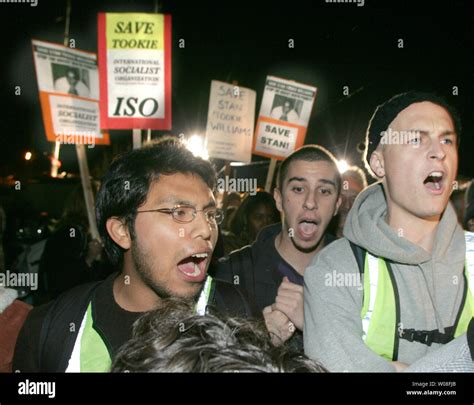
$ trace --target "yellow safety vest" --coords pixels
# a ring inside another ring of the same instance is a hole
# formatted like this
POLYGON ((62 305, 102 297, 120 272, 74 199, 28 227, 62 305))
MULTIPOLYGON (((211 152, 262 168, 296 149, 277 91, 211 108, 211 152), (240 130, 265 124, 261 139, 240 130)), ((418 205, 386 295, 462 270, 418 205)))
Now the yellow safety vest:
MULTIPOLYGON (((68 365, 66 372, 106 372, 110 370, 111 362, 111 354, 104 341, 94 327, 94 323, 92 313, 92 299, 88 306, 80 327, 68 365)), ((199 297, 195 307, 195 313, 201 315, 205 315, 213 284, 212 276, 208 276, 203 289, 199 297)))
MULTIPOLYGON (((382 258, 375 257, 367 252, 365 258, 363 282, 364 286, 364 296, 361 314, 364 342, 370 349, 386 359, 394 361, 398 359, 398 353, 399 339, 402 338, 411 341, 415 340, 430 345, 434 336, 439 336, 439 331, 416 331, 412 329, 403 329, 400 320, 400 309, 399 296, 395 280, 389 263, 382 258)), ((465 333, 474 313, 474 233, 465 231, 466 247, 466 259, 464 272, 465 286, 464 296, 454 325, 448 329, 450 334, 446 336, 446 342, 465 333)))

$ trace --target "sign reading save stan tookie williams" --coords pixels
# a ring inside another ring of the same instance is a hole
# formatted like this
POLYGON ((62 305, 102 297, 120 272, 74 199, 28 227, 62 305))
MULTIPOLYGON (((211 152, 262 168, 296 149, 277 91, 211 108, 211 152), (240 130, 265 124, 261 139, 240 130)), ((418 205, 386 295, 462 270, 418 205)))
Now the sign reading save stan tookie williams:
POLYGON ((128 13, 98 13, 98 35, 101 115, 101 127, 112 129, 171 129, 171 16, 162 14, 128 13))

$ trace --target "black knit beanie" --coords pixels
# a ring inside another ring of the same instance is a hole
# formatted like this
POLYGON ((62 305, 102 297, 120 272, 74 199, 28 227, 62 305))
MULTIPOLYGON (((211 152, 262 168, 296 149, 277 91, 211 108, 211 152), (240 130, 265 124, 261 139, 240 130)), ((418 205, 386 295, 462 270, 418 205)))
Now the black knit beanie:
POLYGON ((388 128, 389 124, 395 119, 400 112, 412 104, 419 102, 428 101, 438 105, 446 109, 452 118, 457 136, 458 144, 459 144, 461 133, 461 125, 458 112, 441 97, 431 93, 415 91, 409 91, 409 92, 398 94, 377 107, 369 123, 366 135, 366 152, 365 157, 368 165, 370 166, 370 158, 372 153, 377 147, 384 133, 388 128))

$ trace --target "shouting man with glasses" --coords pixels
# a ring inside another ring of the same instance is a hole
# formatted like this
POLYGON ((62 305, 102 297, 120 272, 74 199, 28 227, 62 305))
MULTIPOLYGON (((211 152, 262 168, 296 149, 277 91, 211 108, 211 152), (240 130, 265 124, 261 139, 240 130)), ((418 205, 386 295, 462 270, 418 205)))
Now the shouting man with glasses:
POLYGON ((209 306, 226 315, 250 316, 252 311, 241 293, 234 285, 212 279, 207 272, 218 234, 218 225, 222 220, 222 212, 217 208, 213 193, 215 173, 210 163, 194 156, 175 138, 165 138, 160 142, 146 148, 129 152, 113 162, 101 185, 96 204, 96 215, 105 250, 110 260, 120 270, 101 282, 80 286, 64 294, 54 302, 32 310, 20 334, 15 352, 14 369, 22 372, 47 371, 107 371, 118 348, 131 337, 133 323, 144 313, 160 307, 163 299, 173 297, 193 300, 195 313, 204 314, 209 306))

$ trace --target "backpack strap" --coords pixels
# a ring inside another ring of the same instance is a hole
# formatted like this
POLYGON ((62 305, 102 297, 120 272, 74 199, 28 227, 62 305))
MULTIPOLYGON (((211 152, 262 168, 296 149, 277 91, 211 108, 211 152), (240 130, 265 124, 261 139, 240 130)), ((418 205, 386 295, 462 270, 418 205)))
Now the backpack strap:
POLYGON ((46 372, 63 372, 66 370, 80 327, 84 315, 96 289, 103 281, 99 281, 79 286, 63 294, 54 301, 47 312, 42 324, 39 341, 38 359, 39 369, 46 372))
POLYGON ((349 243, 354 255, 358 266, 359 272, 361 276, 364 274, 365 268, 365 258, 367 251, 363 248, 357 245, 350 241, 349 242, 349 243))

